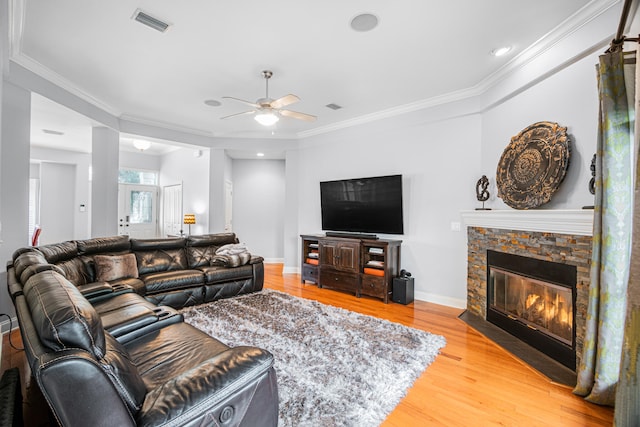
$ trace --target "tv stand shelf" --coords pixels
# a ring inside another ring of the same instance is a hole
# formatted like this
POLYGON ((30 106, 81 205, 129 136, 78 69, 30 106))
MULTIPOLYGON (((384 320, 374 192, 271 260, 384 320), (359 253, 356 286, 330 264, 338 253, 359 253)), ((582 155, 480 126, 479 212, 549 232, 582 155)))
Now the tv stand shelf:
POLYGON ((400 268, 400 258, 401 240, 372 239, 351 237, 339 237, 332 235, 301 235, 302 241, 302 252, 301 279, 302 283, 308 281, 316 284, 321 288, 325 287, 351 293, 359 297, 363 295, 379 298, 388 303, 392 290, 392 279, 398 276, 400 268))

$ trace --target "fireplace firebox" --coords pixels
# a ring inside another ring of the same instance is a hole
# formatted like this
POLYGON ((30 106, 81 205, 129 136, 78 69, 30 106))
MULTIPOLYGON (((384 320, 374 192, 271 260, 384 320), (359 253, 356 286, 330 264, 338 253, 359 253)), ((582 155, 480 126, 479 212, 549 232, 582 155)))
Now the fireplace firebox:
POLYGON ((515 336, 521 340, 575 371, 576 366, 575 339, 575 314, 577 271, 576 266, 494 251, 487 249, 487 320, 515 336))

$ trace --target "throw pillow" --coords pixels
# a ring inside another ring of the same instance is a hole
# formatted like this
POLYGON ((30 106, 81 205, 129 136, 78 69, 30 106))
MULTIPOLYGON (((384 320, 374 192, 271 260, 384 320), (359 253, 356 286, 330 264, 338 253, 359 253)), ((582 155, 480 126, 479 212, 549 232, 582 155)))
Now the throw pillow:
POLYGON ((227 267, 237 267, 248 264, 251 259, 250 253, 246 252, 241 252, 243 253, 228 255, 215 255, 212 260, 211 265, 219 265, 227 267))
POLYGON ((94 260, 96 269, 96 281, 111 281, 126 278, 138 278, 138 272, 135 254, 131 253, 130 254, 118 255, 98 255, 94 256, 94 260))
POLYGON ((222 246, 216 250, 216 255, 234 255, 246 252, 249 252, 245 243, 238 243, 236 244, 227 244, 222 246))

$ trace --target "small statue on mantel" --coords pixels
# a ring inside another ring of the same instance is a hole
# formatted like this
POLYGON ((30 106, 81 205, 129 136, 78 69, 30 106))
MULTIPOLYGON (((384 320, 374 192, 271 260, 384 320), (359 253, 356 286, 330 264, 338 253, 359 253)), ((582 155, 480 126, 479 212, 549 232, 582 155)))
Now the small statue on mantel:
MULTIPOLYGON (((594 154, 592 158, 590 168, 591 172, 591 176, 592 176, 588 184, 588 189, 590 193, 590 194, 595 195, 595 191, 596 171, 596 164, 597 154, 594 154)), ((593 205, 589 206, 583 206, 583 209, 594 209, 593 205)))
POLYGON ((477 200, 482 202, 482 208, 476 208, 476 210, 492 210, 489 208, 485 208, 484 205, 485 201, 489 199, 490 194, 488 190, 489 185, 489 181, 485 174, 476 182, 476 192, 477 200))

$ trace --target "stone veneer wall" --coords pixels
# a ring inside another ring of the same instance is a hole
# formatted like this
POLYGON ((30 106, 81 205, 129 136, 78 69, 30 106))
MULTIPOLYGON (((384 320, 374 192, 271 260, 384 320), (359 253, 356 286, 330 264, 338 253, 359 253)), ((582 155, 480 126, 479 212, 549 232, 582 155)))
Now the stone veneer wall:
POLYGON ((477 227, 468 227, 468 271, 467 294, 467 311, 486 319, 487 289, 487 268, 486 253, 488 249, 501 252, 525 256, 543 260, 573 265, 577 266, 577 289, 575 313, 576 347, 576 359, 578 367, 581 359, 585 330, 589 288, 592 241, 591 236, 573 235, 477 227))

